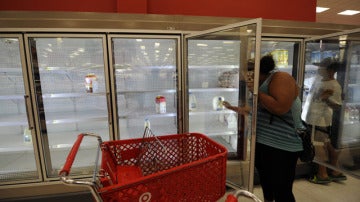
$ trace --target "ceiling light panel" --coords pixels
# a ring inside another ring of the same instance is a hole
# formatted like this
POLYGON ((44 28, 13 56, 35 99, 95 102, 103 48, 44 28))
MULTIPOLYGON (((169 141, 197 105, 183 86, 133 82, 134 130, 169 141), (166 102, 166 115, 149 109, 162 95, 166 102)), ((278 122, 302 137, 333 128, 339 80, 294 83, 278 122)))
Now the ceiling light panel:
POLYGON ((329 10, 329 8, 323 7, 316 7, 316 13, 320 13, 325 11, 328 10, 329 10))
POLYGON ((354 10, 347 10, 343 11, 337 14, 342 15, 355 15, 360 13, 360 11, 354 10))

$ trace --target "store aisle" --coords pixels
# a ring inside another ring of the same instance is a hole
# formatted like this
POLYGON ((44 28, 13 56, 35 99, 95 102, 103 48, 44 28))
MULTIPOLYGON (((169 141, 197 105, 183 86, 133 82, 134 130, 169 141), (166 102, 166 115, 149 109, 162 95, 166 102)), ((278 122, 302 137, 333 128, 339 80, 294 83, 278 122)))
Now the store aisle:
MULTIPOLYGON (((325 185, 314 184, 309 182, 304 178, 298 179, 294 182, 294 187, 293 189, 297 202, 343 202, 341 201, 355 202, 360 201, 360 180, 349 176, 346 176, 349 178, 345 181, 341 182, 333 182, 329 184, 325 185)), ((261 188, 258 184, 254 189, 254 194, 263 200, 261 188)), ((251 202, 252 200, 243 197, 238 200, 246 202, 251 202)), ((219 202, 225 202, 225 197, 218 201, 219 202)))

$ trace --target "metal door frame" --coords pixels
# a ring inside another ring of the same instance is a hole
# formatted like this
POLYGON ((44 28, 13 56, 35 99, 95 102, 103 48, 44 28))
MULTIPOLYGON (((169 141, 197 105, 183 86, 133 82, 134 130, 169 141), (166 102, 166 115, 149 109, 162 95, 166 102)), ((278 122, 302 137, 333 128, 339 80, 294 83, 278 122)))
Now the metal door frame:
MULTIPOLYGON (((101 34, 75 33, 25 33, 24 36, 25 53, 26 57, 26 62, 28 69, 29 81, 34 81, 33 71, 31 58, 31 54, 29 42, 29 38, 85 38, 97 38, 102 39, 103 54, 104 62, 104 69, 106 87, 106 94, 109 94, 109 84, 106 80, 110 79, 108 77, 108 62, 107 57, 106 38, 105 34, 101 34)), ((49 147, 48 136, 47 131, 44 135, 41 131, 41 124, 48 125, 45 123, 40 123, 39 109, 37 105, 37 95, 35 95, 35 89, 34 82, 29 82, 30 88, 32 92, 31 97, 35 120, 35 129, 38 141, 38 147, 43 152, 39 152, 40 156, 40 160, 43 177, 43 180, 46 181, 57 179, 59 178, 56 176, 54 177, 48 176, 48 169, 53 169, 51 161, 51 157, 49 147)), ((109 139, 112 135, 112 126, 111 117, 108 118, 109 130, 109 139)), ((106 96, 106 102, 108 103, 108 107, 112 105, 109 104, 110 100, 106 96)), ((110 111, 110 109, 107 110, 110 111)))
MULTIPOLYGON (((26 62, 25 50, 23 34, 19 33, 15 33, 13 34, 0 34, 1 39, 2 38, 17 38, 19 43, 19 48, 21 64, 21 68, 23 79, 24 91, 25 93, 24 98, 25 104, 25 108, 27 115, 28 122, 28 126, 31 131, 32 141, 33 150, 35 159, 35 163, 39 179, 25 180, 18 180, 17 183, 39 182, 43 181, 43 176, 41 171, 41 167, 39 155, 39 149, 37 141, 35 137, 36 135, 35 126, 34 119, 35 121, 33 110, 32 111, 31 89, 29 85, 30 81, 29 77, 28 70, 29 69, 26 62)), ((8 184, 13 184, 11 183, 6 182, 4 183, 0 183, 5 185, 8 184)))
MULTIPOLYGON (((253 98, 254 96, 253 106, 258 106, 257 105, 258 91, 259 69, 260 53, 261 43, 262 21, 261 17, 256 19, 250 20, 232 24, 227 25, 211 29, 193 33, 185 36, 184 45, 184 49, 183 53, 184 59, 183 65, 184 75, 183 82, 185 85, 186 81, 188 72, 187 65, 187 40, 191 38, 200 36, 216 32, 223 31, 252 24, 256 24, 255 47, 255 70, 254 87, 253 98)), ((255 155, 256 131, 256 120, 257 108, 253 107, 252 111, 251 124, 252 131, 251 134, 250 162, 250 168, 249 172, 248 185, 249 185, 248 190, 253 192, 254 169, 255 155)), ((184 103, 187 103, 187 95, 188 89, 186 88, 183 92, 184 103)), ((184 125, 185 130, 189 129, 188 123, 184 123, 188 125, 184 125)), ((186 109, 183 113, 185 114, 188 113, 186 109)))
POLYGON ((155 34, 139 33, 130 34, 126 33, 111 33, 107 35, 108 59, 110 78, 110 86, 112 86, 111 92, 111 96, 112 106, 113 112, 112 117, 114 121, 113 126, 114 132, 113 136, 114 140, 119 140, 121 135, 120 130, 117 101, 116 79, 115 74, 115 68, 113 64, 113 54, 112 39, 117 38, 126 39, 172 39, 176 40, 176 82, 177 106, 177 122, 178 124, 177 129, 177 133, 183 133, 183 130, 181 126, 183 121, 182 110, 183 105, 181 97, 183 89, 181 84, 182 78, 181 57, 180 52, 181 54, 181 35, 177 34, 171 34, 167 33, 163 35, 159 33, 155 34))

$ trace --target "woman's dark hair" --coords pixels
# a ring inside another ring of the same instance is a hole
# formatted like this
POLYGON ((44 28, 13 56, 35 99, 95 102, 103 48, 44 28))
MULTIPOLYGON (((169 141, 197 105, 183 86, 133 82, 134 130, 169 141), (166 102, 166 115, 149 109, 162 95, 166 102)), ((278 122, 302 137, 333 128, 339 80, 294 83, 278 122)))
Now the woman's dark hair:
POLYGON ((333 62, 327 66, 328 71, 329 70, 334 70, 332 71, 336 72, 340 69, 341 63, 337 61, 335 61, 333 62))
POLYGON ((275 68, 275 62, 272 56, 273 55, 266 55, 262 57, 260 61, 260 73, 263 74, 267 74, 275 68))

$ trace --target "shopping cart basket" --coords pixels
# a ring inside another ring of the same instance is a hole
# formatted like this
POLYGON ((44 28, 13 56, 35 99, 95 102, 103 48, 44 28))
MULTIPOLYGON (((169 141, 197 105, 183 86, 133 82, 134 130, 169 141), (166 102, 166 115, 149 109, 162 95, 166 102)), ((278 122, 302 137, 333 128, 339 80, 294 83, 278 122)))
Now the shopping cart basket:
POLYGON ((195 133, 166 135, 157 137, 153 136, 145 137, 146 129, 143 138, 102 142, 100 136, 86 133, 79 135, 70 152, 62 169, 59 173, 61 181, 69 185, 84 185, 89 187, 96 201, 162 201, 166 202, 175 201, 217 201, 225 194, 227 150, 223 147, 203 134, 195 133), (98 139, 101 150, 101 158, 100 169, 94 172, 94 176, 92 180, 74 180, 68 177, 75 157, 84 136, 92 136, 98 139))

